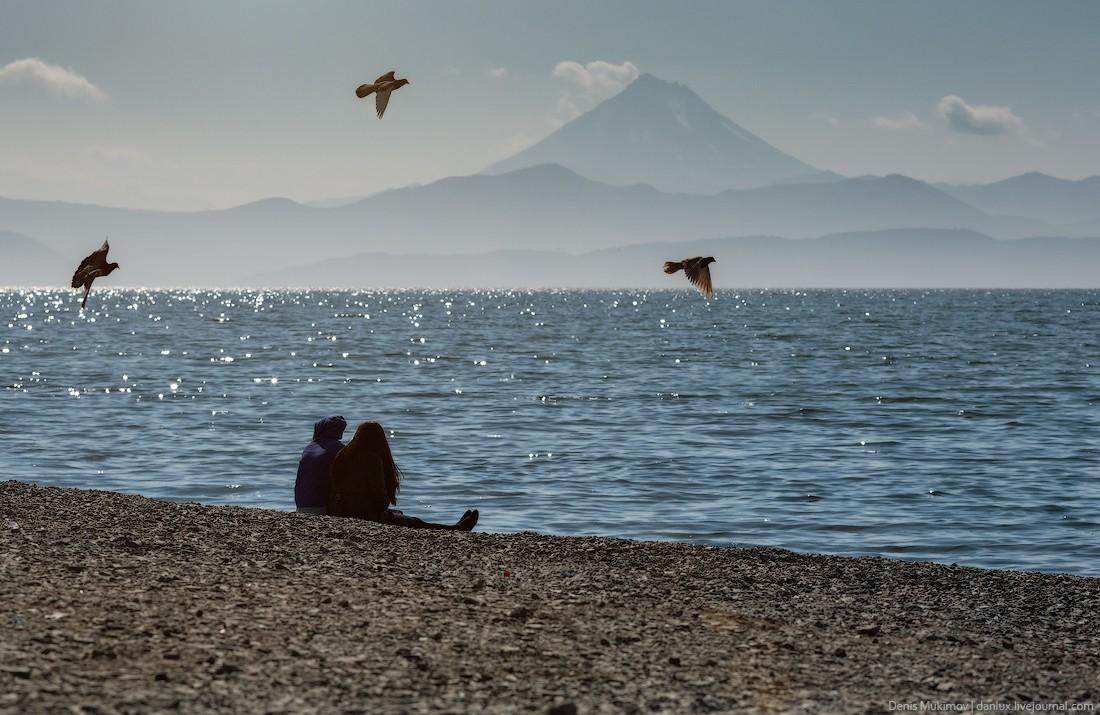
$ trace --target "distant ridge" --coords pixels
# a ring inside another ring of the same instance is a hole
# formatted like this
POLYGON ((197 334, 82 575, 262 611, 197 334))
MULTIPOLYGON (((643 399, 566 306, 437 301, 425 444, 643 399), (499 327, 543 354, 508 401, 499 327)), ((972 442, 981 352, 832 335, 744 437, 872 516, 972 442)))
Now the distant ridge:
POLYGON ((905 228, 966 228, 1000 238, 1059 234, 1048 223, 991 216, 930 185, 902 176, 781 185, 707 195, 665 193, 647 185, 615 186, 589 179, 559 165, 539 165, 504 174, 447 178, 428 185, 389 191, 350 205, 327 209, 305 206, 286 199, 267 200, 223 210, 188 213, 133 211, 81 205, 0 199, 0 228, 23 233, 64 256, 81 255, 90 239, 110 234, 113 249, 126 270, 118 284, 157 285, 230 285, 251 275, 288 266, 369 251, 448 254, 511 250, 552 250, 577 252, 650 241, 688 241, 715 235, 775 235, 798 239, 830 233, 905 228))
POLYGON ((816 181, 821 172, 776 148, 713 109, 690 88, 643 74, 618 94, 565 125, 535 145, 487 168, 486 173, 496 174, 540 164, 560 164, 588 178, 615 185, 647 184, 666 192, 711 194, 730 189, 758 187, 788 181, 816 181))
POLYGON ((1030 172, 989 184, 964 186, 949 186, 944 189, 952 195, 986 212, 1010 216, 1023 216, 1048 222, 1057 225, 1100 224, 1100 176, 1093 176, 1076 181, 1058 178, 1037 172, 1030 172))
POLYGON ((694 255, 716 255, 720 260, 711 271, 717 288, 1100 288, 1100 273, 1092 268, 1100 262, 1100 239, 1031 239, 999 241, 977 232, 964 230, 908 229, 834 234, 813 239, 791 240, 768 235, 622 246, 576 255, 552 251, 498 251, 475 254, 425 255, 368 252, 253 276, 247 283, 268 287, 483 288, 667 288, 690 291, 677 276, 666 276, 660 269, 664 260, 694 255), (404 269, 415 264, 415 273, 404 269))
POLYGON ((22 286, 59 285, 67 284, 75 264, 31 237, 10 231, 0 230, 0 255, 4 256, 0 264, 0 286, 18 285, 22 286))

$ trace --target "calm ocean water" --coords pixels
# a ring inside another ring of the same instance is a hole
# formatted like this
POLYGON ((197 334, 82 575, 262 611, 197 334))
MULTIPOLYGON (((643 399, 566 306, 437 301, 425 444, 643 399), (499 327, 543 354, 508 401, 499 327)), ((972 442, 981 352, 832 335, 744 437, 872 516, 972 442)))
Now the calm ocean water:
POLYGON ((787 548, 841 554, 874 554, 980 566, 1100 574, 1100 291, 722 291, 711 305, 693 292, 116 290, 95 288, 83 315, 77 290, 0 290, 0 475, 54 485, 134 492, 165 499, 292 509, 295 466, 317 418, 331 413, 383 422, 406 477, 399 506, 412 515, 449 521, 471 506, 482 510, 481 530, 589 534, 787 548))

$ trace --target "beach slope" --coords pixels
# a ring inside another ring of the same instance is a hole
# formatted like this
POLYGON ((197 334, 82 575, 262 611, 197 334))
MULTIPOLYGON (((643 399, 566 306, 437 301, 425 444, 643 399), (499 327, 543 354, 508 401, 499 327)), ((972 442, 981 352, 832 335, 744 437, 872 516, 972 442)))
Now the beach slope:
POLYGON ((690 712, 885 712, 922 702, 1094 702, 1100 700, 1100 578, 994 571, 888 560, 610 539, 415 531, 356 521, 263 510, 178 504, 113 493, 39 487, 11 481, 0 483, 0 712, 517 712, 690 712))

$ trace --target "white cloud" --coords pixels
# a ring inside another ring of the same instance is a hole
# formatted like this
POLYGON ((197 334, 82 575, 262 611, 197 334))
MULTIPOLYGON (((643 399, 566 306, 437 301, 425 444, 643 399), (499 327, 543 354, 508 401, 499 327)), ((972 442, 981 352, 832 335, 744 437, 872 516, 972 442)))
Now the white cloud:
POLYGON ((566 84, 557 101, 556 118, 550 121, 553 125, 570 121, 600 101, 618 93, 637 78, 640 74, 638 68, 631 62, 627 61, 617 65, 599 59, 585 64, 574 61, 561 61, 552 69, 552 76, 566 84))
POLYGON ((0 83, 24 81, 36 83, 59 95, 74 97, 85 97, 100 101, 106 98, 106 93, 83 76, 70 69, 50 64, 36 58, 23 58, 9 63, 0 69, 0 83))
POLYGON ((842 119, 826 110, 813 110, 809 115, 809 117, 816 121, 821 121, 827 124, 831 127, 838 127, 843 124, 842 119))
POLYGON ((1012 132, 1022 133, 1024 126, 1023 121, 1007 107, 988 105, 970 105, 959 96, 952 95, 941 98, 937 106, 938 112, 948 123, 951 128, 960 132, 978 134, 1002 134, 1012 132))
POLYGON ((559 125, 572 120, 581 115, 583 111, 574 97, 568 93, 562 93, 559 97, 556 105, 555 118, 551 120, 551 124, 559 125))
POLYGON ((490 78, 497 79, 502 79, 506 77, 508 73, 507 68, 503 67, 493 67, 488 70, 488 74, 490 78))
POLYGON ((536 138, 527 133, 520 133, 512 136, 498 143, 496 148, 500 152, 502 156, 510 156, 519 152, 531 146, 536 142, 536 138))
POLYGON ((893 130, 904 130, 920 128, 924 126, 923 122, 915 115, 911 112, 907 112, 894 116, 873 116, 870 120, 873 125, 879 128, 893 130))
POLYGON ((574 61, 564 61, 557 64, 552 71, 552 76, 584 90, 608 96, 621 90, 639 76, 639 71, 633 63, 628 61, 617 65, 597 59, 584 65, 574 61))

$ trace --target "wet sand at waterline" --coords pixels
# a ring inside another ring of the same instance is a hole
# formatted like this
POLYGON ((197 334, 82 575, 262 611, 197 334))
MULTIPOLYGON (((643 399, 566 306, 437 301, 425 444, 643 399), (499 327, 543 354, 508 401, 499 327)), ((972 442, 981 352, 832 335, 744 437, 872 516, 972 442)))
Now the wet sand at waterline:
POLYGON ((0 712, 402 712, 435 711, 543 712, 700 711, 888 711, 893 703, 986 701, 1083 702, 1100 700, 1100 578, 988 570, 923 563, 607 538, 415 531, 357 521, 268 510, 172 503, 137 496, 0 482, 0 598, 5 636, 0 641, 0 712))

